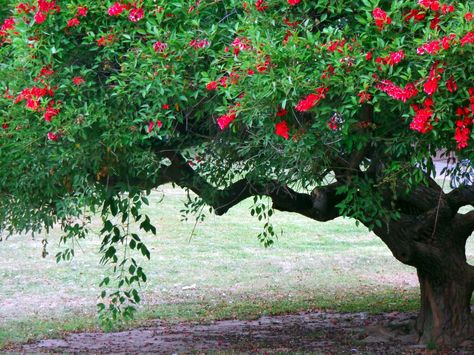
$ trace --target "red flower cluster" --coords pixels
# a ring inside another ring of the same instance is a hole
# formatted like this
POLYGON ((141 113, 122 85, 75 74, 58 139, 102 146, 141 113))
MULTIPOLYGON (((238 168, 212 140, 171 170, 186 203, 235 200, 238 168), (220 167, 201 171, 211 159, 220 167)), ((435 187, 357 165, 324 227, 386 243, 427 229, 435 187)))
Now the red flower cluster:
POLYGON ((126 6, 121 3, 117 2, 115 2, 112 6, 108 8, 108 15, 111 16, 118 16, 126 10, 126 6))
POLYGON ((47 136, 48 140, 55 141, 57 141, 59 137, 59 135, 52 132, 48 132, 47 136))
POLYGON ((381 8, 378 7, 374 9, 372 13, 375 20, 375 23, 377 27, 381 30, 383 29, 385 25, 387 25, 391 24, 392 20, 390 17, 388 17, 386 12, 381 9, 381 8))
POLYGON ((54 101, 52 100, 48 105, 48 106, 46 109, 44 116, 44 120, 48 122, 51 122, 52 118, 53 118, 58 115, 60 111, 58 108, 54 108, 53 105, 54 105, 54 101))
POLYGON ((443 48, 444 50, 448 50, 450 48, 451 44, 456 44, 456 39, 455 41, 456 35, 454 34, 450 34, 449 36, 445 36, 440 40, 434 40, 426 43, 421 46, 422 47, 417 48, 417 53, 420 55, 427 53, 432 55, 437 53, 443 48))
POLYGON ((424 89, 425 93, 431 96, 437 91, 440 77, 440 75, 444 70, 440 68, 437 62, 435 62, 431 70, 428 78, 424 85, 424 89))
POLYGON ((372 95, 368 93, 366 92, 368 91, 361 91, 363 92, 359 92, 358 95, 360 99, 359 98, 359 103, 361 104, 371 100, 372 99, 372 95))
MULTIPOLYGON (((116 2, 110 7, 109 7, 107 11, 109 16, 113 16, 115 17, 121 15, 124 11, 129 10, 133 7, 129 4, 124 4, 120 2, 116 2)), ((141 20, 144 16, 144 12, 143 8, 139 8, 135 4, 129 14, 129 20, 133 22, 137 22, 141 20)))
POLYGON ((80 24, 79 17, 84 17, 87 15, 88 9, 86 6, 80 6, 77 8, 77 12, 76 17, 73 18, 68 21, 67 26, 70 27, 78 26, 80 24))
MULTIPOLYGON (((151 133, 153 130, 155 126, 155 122, 154 121, 150 121, 147 128, 148 133, 151 133)), ((163 125, 161 120, 157 120, 156 122, 156 126, 159 130, 162 126, 163 125)))
POLYGON ((49 65, 42 67, 38 76, 35 80, 36 81, 40 80, 41 77, 45 77, 53 75, 55 73, 52 69, 50 65, 49 65))
POLYGON ((49 13, 53 11, 60 12, 60 6, 56 6, 56 2, 55 0, 49 1, 42 0, 38 0, 38 10, 34 16, 34 20, 37 24, 41 24, 42 23, 46 20, 49 13))
POLYGON ((40 107, 40 99, 45 96, 53 97, 54 94, 51 88, 45 87, 37 87, 35 86, 30 88, 26 88, 15 98, 15 103, 19 103, 26 100, 26 107, 34 111, 38 111, 40 107))
POLYGON ((67 26, 70 27, 74 27, 79 25, 80 23, 79 19, 76 17, 74 18, 73 18, 69 20, 68 19, 67 26))
POLYGON ((413 18, 415 22, 418 22, 423 20, 427 17, 426 16, 425 12, 417 10, 418 9, 412 9, 404 14, 404 21, 407 22, 411 20, 413 18))
POLYGON ((115 39, 115 36, 112 34, 108 34, 107 36, 103 36, 101 37, 97 40, 96 41, 99 47, 104 46, 106 46, 113 43, 115 39))
POLYGON ((135 8, 131 10, 129 16, 129 20, 133 22, 137 22, 144 18, 144 12, 143 8, 135 8))
POLYGON ((437 0, 418 0, 419 4, 423 7, 431 10, 437 12, 441 11, 444 14, 452 12, 455 10, 454 6, 445 4, 441 5, 439 1, 437 0))
POLYGON ((255 2, 255 6, 257 10, 258 11, 264 11, 268 8, 267 3, 265 0, 258 0, 255 2))
POLYGON ((158 53, 162 53, 166 50, 168 46, 167 44, 163 42, 158 41, 154 43, 153 46, 154 51, 158 53))
POLYGON ((263 73, 263 72, 267 71, 271 64, 270 56, 268 56, 264 59, 266 60, 262 63, 257 64, 256 68, 259 73, 263 73))
POLYGON ((240 51, 250 50, 251 49, 251 45, 249 40, 245 37, 239 38, 238 36, 237 39, 236 37, 231 45, 234 49, 234 54, 237 55, 238 55, 240 51))
POLYGON ((73 78, 72 81, 76 86, 79 86, 85 83, 85 81, 82 77, 78 76, 77 76, 73 78))
POLYGON ((381 81, 380 83, 376 84, 376 88, 384 92, 394 99, 399 100, 405 102, 409 99, 417 95, 418 91, 413 83, 409 83, 403 88, 396 85, 391 81, 386 79, 381 81))
MULTIPOLYGON (((322 45, 322 47, 326 47, 327 51, 332 53, 336 51, 339 53, 343 53, 344 49, 344 45, 345 46, 347 42, 346 39, 343 38, 342 40, 335 40, 322 45)), ((349 43, 348 48, 350 50, 352 50, 352 47, 349 43)))
POLYGON ((217 120, 218 125, 221 130, 223 130, 234 120, 236 116, 235 112, 229 112, 219 117, 217 120))
POLYGON ((287 122, 284 120, 280 122, 275 124, 275 134, 282 137, 287 140, 289 139, 289 127, 287 126, 287 122))
POLYGON ((336 113, 338 112, 334 113, 328 122, 328 128, 333 131, 337 131, 343 122, 342 116, 338 113, 336 113))
POLYGON ((304 112, 309 110, 316 105, 323 99, 324 99, 329 89, 324 87, 321 87, 316 89, 316 93, 312 93, 307 96, 296 105, 295 109, 300 112, 304 112))
POLYGON ((12 18, 6 18, 4 22, 0 27, 0 46, 5 40, 1 38, 4 37, 6 38, 8 34, 8 31, 13 31, 15 28, 15 20, 12 18))
POLYGON ((195 50, 204 48, 208 47, 210 43, 209 43, 208 39, 194 39, 190 41, 189 46, 195 49, 195 50))
POLYGON ((33 5, 26 3, 21 3, 16 6, 16 10, 18 14, 28 14, 31 12, 35 11, 36 7, 33 5))
POLYGON ((417 131, 423 134, 426 134, 434 128, 430 122, 434 112, 432 107, 434 102, 430 99, 426 99, 424 103, 424 107, 419 109, 418 105, 412 105, 412 107, 416 113, 410 125, 410 129, 417 131))
POLYGON ((213 81, 209 83, 206 86, 206 88, 208 91, 215 90, 217 89, 218 85, 216 81, 213 81))
MULTIPOLYGON (((233 106, 231 106, 226 114, 225 114, 221 116, 217 119, 217 123, 220 129, 223 130, 227 127, 228 127, 231 122, 235 119, 237 114, 233 106)), ((240 106, 239 102, 235 106, 240 108, 240 106)))
POLYGON ((376 63, 381 64, 389 64, 387 65, 393 66, 401 62, 405 57, 404 51, 402 50, 395 52, 391 52, 390 54, 385 57, 380 57, 376 58, 376 63))
POLYGON ((459 107, 456 112, 456 116, 460 117, 456 122, 456 126, 454 138, 456 139, 458 149, 463 149, 467 147, 470 134, 472 128, 470 128, 474 123, 474 86, 468 90, 470 98, 470 107, 459 107))
POLYGON ((460 39, 460 42, 462 47, 467 44, 473 44, 474 42, 474 32, 472 31, 470 32, 468 32, 464 37, 460 39))
POLYGON ((457 84, 453 77, 450 77, 446 83, 446 87, 448 91, 452 93, 458 90, 457 84))

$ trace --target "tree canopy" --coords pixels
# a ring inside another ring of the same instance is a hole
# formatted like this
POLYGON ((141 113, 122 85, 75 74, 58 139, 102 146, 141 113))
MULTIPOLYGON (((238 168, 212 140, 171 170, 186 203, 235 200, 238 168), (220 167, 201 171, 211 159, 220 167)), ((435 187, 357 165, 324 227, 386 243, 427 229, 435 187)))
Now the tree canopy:
MULTIPOLYGON (((119 257, 118 247, 128 247, 150 256, 139 235, 125 227, 136 220, 144 231, 157 232, 142 208, 151 189, 171 182, 195 192, 200 198, 191 198, 186 208, 196 212, 206 203, 219 215, 247 197, 255 196, 255 215, 267 218, 273 211, 259 202, 259 197, 268 196, 274 208, 326 222, 340 216, 352 217, 373 230, 386 243, 398 260, 417 268, 422 288, 422 309, 418 326, 420 339, 451 343, 472 334, 474 326, 468 305, 474 288, 474 268, 465 262, 465 243, 474 230, 474 212, 458 213, 461 206, 474 205, 474 187, 458 164, 446 172, 461 178, 461 186, 447 194, 432 179, 435 169, 432 157, 441 154, 471 166, 474 157, 473 2, 442 3, 436 0, 361 1, 297 0, 239 1, 235 0, 123 1, 3 1, 0 22, 0 228, 9 233, 44 230, 59 224, 64 231, 63 242, 87 236, 87 217, 98 211, 103 215, 103 258, 118 270, 126 266, 130 275, 118 278, 118 291, 101 295, 113 301, 101 305, 116 312, 120 305, 140 300, 134 284, 147 280, 135 257, 119 257), (459 303, 452 294, 441 296, 447 290, 460 286, 459 303), (440 301, 453 298, 451 310, 440 301), (430 303, 429 292, 441 298, 430 303), (453 274, 456 287, 447 285, 453 274), (446 313, 461 314, 454 320, 446 313), (446 323, 455 330, 446 332, 446 323)), ((259 236, 266 245, 271 243, 274 232, 270 222, 259 236)), ((68 247, 58 258, 71 258, 74 249, 68 247)), ((106 277, 104 286, 114 282, 106 277)))

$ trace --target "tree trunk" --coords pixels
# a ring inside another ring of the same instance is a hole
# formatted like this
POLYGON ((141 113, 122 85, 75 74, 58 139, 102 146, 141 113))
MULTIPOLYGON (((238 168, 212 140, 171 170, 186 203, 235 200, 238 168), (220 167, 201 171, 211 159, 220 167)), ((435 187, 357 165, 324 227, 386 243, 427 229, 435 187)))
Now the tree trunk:
POLYGON ((464 268, 455 267, 452 265, 444 265, 447 269, 443 270, 443 274, 435 275, 432 271, 428 273, 418 269, 418 275, 421 291, 421 308, 416 327, 419 337, 419 342, 425 344, 431 344, 441 346, 456 346, 468 339, 474 339, 474 321, 472 316, 470 303, 473 290, 464 268))

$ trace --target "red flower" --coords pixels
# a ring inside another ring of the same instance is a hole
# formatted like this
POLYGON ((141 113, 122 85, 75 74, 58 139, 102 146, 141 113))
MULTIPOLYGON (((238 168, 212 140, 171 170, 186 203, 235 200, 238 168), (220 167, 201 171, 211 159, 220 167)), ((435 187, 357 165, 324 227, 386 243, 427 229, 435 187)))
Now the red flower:
POLYGON ((56 109, 52 107, 48 107, 44 115, 44 120, 48 122, 51 122, 52 118, 58 115, 60 111, 59 109, 56 109))
POLYGON ((397 52, 393 52, 389 54, 388 63, 388 64, 392 66, 399 63, 400 62, 404 59, 405 55, 403 51, 404 50, 401 50, 397 52))
POLYGON ((266 1, 262 0, 258 0, 255 2, 255 6, 258 12, 259 11, 263 11, 267 9, 268 8, 267 3, 266 1))
POLYGON ((156 126, 159 130, 161 128, 163 124, 162 125, 162 121, 158 120, 157 120, 155 124, 155 122, 151 121, 149 122, 147 130, 149 134, 152 131, 156 123, 156 126))
POLYGON ((106 36, 108 37, 103 36, 97 40, 96 41, 99 47, 100 46, 105 46, 110 44, 113 43, 113 42, 115 38, 113 34, 110 34, 106 36))
POLYGON ((167 44, 159 41, 158 41, 154 43, 153 46, 154 51, 158 53, 163 53, 167 48, 168 47, 167 44))
POLYGON ((456 126, 455 133, 454 137, 457 143, 457 148, 461 150, 467 147, 470 134, 470 129, 468 128, 463 120, 459 120, 457 121, 456 122, 456 126))
POLYGON ((464 18, 469 22, 473 20, 474 18, 473 14, 470 12, 469 12, 465 14, 464 18))
POLYGON ((167 104, 163 104, 162 107, 162 109, 167 110, 171 107, 167 104))
POLYGON ((286 122, 284 120, 279 123, 276 123, 275 126, 275 134, 282 137, 287 140, 289 139, 289 129, 286 122))
POLYGON ((325 98, 325 93, 327 92, 327 88, 321 88, 323 87, 316 89, 317 93, 315 94, 313 93, 308 95, 307 97, 299 102, 295 108, 298 111, 303 112, 307 111, 313 107, 317 104, 323 99, 325 98))
POLYGON ((236 115, 234 112, 228 112, 227 114, 220 116, 217 120, 218 125, 221 130, 223 130, 235 119, 236 115))
POLYGON ((208 47, 210 43, 209 42, 207 39, 194 39, 190 41, 189 45, 196 50, 208 47))
POLYGON ((36 99, 28 98, 26 103, 26 107, 31 110, 36 111, 39 109, 40 104, 38 99, 36 99))
POLYGON ((282 117, 287 115, 287 110, 283 108, 281 108, 277 111, 276 116, 278 117, 282 117))
POLYGON ((52 70, 50 65, 46 66, 44 66, 40 71, 39 76, 49 76, 54 74, 55 72, 52 70))
POLYGON ((6 18, 2 26, 0 28, 1 31, 14 30, 15 26, 15 22, 14 18, 6 18))
POLYGON ((219 81, 220 85, 224 87, 225 88, 227 88, 227 83, 228 77, 226 76, 224 76, 220 78, 219 81))
POLYGON ((72 81, 75 85, 79 86, 85 83, 85 81, 82 77, 78 76, 77 76, 73 78, 72 81))
POLYGON ((388 25, 391 24, 392 20, 390 17, 388 17, 386 12, 381 9, 381 8, 378 7, 374 9, 372 13, 375 20, 375 23, 378 28, 379 26, 379 28, 381 31, 386 24, 388 25))
POLYGON ((464 37, 460 39, 461 45, 462 47, 467 44, 473 44, 474 42, 474 32, 468 32, 464 37))
POLYGON ((421 6, 427 8, 425 9, 430 9, 433 11, 439 11, 440 7, 440 5, 439 1, 435 0, 419 0, 418 2, 421 6))
POLYGON ((38 0, 38 5, 39 11, 46 13, 55 9, 56 8, 56 4, 55 0, 49 1, 49 2, 45 0, 38 0))
POLYGON ((213 81, 211 82, 206 85, 206 89, 209 91, 217 89, 217 85, 218 85, 216 81, 213 81))
POLYGON ((111 16, 118 16, 126 9, 124 5, 118 2, 115 2, 108 10, 108 15, 111 16))
POLYGON ((80 24, 80 20, 79 22, 78 18, 73 18, 69 20, 67 24, 68 27, 74 27, 79 25, 80 24))
POLYGON ((55 141, 59 140, 58 139, 58 135, 53 133, 54 132, 48 132, 47 136, 48 140, 55 141))
POLYGON ((150 121, 148 125, 147 132, 149 133, 153 130, 154 126, 154 122, 152 121, 150 121))
POLYGON ((446 83, 446 86, 449 92, 453 93, 453 92, 457 91, 458 87, 457 88, 457 83, 455 81, 453 77, 450 77, 446 83))
POLYGON ((87 15, 88 9, 86 6, 79 6, 77 9, 77 16, 85 17, 87 15))
POLYGON ((47 19, 47 15, 42 12, 38 11, 34 16, 34 20, 37 24, 41 24, 42 23, 47 19))
POLYGON ((300 3, 300 0, 288 0, 289 5, 294 6, 300 3))
POLYGON ((438 87, 438 80, 440 80, 436 77, 431 77, 425 82, 424 87, 424 92, 431 96, 432 95, 437 91, 438 87))
POLYGON ((410 129, 420 132, 420 133, 425 134, 429 132, 433 127, 430 123, 430 120, 433 114, 432 108, 426 107, 425 108, 417 110, 416 114, 412 121, 410 125, 410 129))
POLYGON ((370 101, 372 97, 373 96, 365 91, 358 93, 359 99, 360 97, 359 103, 361 104, 365 102, 370 101))
POLYGON ((137 22, 141 20, 144 16, 144 12, 143 8, 134 8, 134 9, 130 11, 129 18, 129 20, 133 22, 137 22))
POLYGON ((394 99, 399 100, 405 102, 409 99, 417 95, 418 92, 413 83, 409 83, 403 88, 396 85, 389 80, 383 80, 375 86, 379 89, 384 92, 394 99))

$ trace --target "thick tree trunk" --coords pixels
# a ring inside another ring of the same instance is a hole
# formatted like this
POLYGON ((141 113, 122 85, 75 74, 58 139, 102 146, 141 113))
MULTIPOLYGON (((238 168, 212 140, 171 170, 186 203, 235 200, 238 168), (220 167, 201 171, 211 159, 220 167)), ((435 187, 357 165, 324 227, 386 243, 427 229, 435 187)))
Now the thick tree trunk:
POLYGON ((398 260, 417 269, 421 293, 421 309, 416 325, 419 343, 453 347, 459 345, 466 340, 474 340, 474 321, 470 305, 474 287, 474 267, 467 263, 465 249, 466 241, 471 233, 459 228, 458 219, 447 215, 440 216, 436 223, 436 227, 424 219, 407 216, 391 223, 390 227, 376 229, 375 233, 384 241, 398 260))
POLYGON ((474 339, 474 321, 471 311, 470 301, 473 292, 472 285, 469 281, 468 273, 465 273, 466 269, 449 265, 439 276, 432 272, 424 272, 418 268, 418 276, 420 284, 421 294, 421 308, 416 327, 419 337, 419 342, 425 344, 435 344, 439 346, 456 346, 468 339, 474 339))

